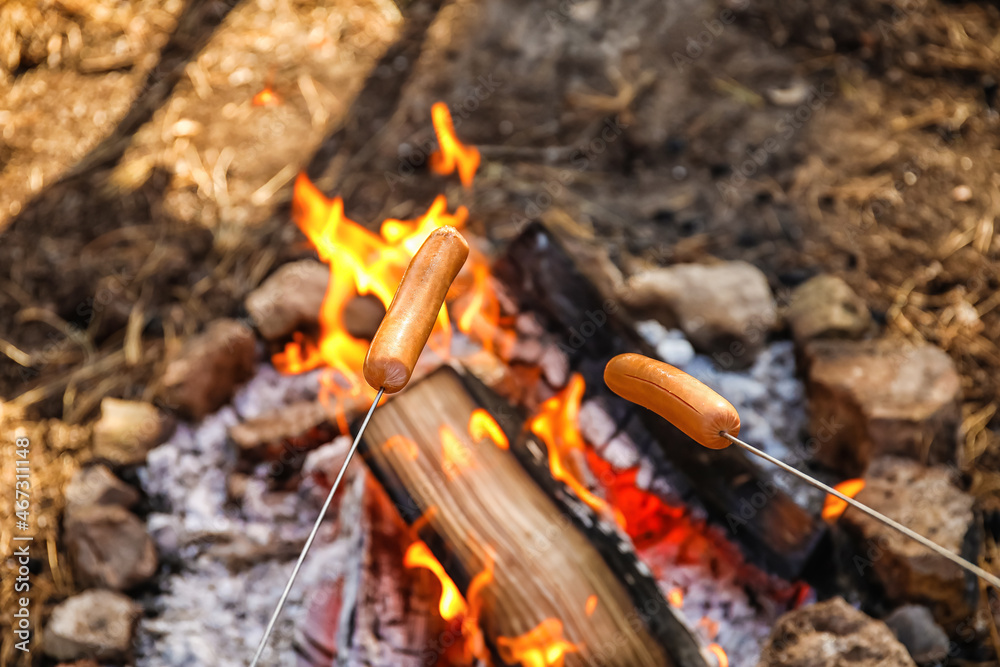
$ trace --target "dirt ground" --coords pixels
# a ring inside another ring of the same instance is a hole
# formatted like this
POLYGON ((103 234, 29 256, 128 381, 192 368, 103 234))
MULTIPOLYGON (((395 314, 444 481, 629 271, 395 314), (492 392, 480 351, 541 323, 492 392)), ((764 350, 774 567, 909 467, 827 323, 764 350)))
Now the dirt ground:
MULTIPOLYGON (((626 275, 642 265, 740 258, 764 268, 780 301, 796 285, 820 271, 839 274, 865 298, 887 336, 934 342, 952 355, 962 375, 965 404, 963 467, 983 507, 1000 507, 1000 270, 995 222, 1000 208, 1000 117, 997 112, 1000 12, 994 4, 909 0, 771 0, 576 0, 455 2, 368 0, 127 0, 11 0, 0 7, 0 403, 5 435, 20 425, 36 434, 45 460, 87 458, 86 431, 103 395, 154 400, 164 358, 214 317, 241 315, 243 296, 280 263, 310 253, 287 216, 291 180, 304 168, 326 192, 343 195, 352 219, 370 222, 419 214, 439 190, 473 210, 472 229, 499 246, 533 218, 605 251, 626 275), (431 103, 440 99, 451 106, 460 138, 481 148, 484 162, 472 191, 426 173, 431 103), (265 88, 278 96, 277 104, 253 103, 265 88)), ((53 547, 48 562, 39 564, 42 589, 58 598, 73 591, 53 547)), ((60 489, 74 468, 73 462, 44 467, 50 490, 42 512, 58 517, 60 489)), ((55 545, 57 520, 46 529, 55 545)))

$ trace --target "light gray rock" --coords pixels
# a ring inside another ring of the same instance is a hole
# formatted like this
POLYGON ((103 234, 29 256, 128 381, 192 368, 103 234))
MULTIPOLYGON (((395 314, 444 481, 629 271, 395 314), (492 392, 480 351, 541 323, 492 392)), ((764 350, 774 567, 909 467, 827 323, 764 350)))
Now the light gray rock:
POLYGON ((698 351, 711 355, 720 367, 730 369, 745 368, 752 364, 778 320, 775 302, 765 276, 759 269, 746 262, 728 262, 714 265, 681 264, 647 271, 633 276, 624 287, 621 297, 625 304, 634 311, 653 317, 668 327, 679 327, 698 351))
POLYGON ((905 605, 896 609, 883 620, 918 664, 929 664, 939 662, 947 656, 949 645, 948 636, 940 626, 936 624, 930 610, 920 605, 905 605))
POLYGON ((859 341, 817 340, 806 348, 811 433, 816 443, 815 460, 847 477, 859 476, 874 457, 888 455, 900 455, 932 463, 950 463, 955 460, 958 443, 958 429, 961 419, 961 390, 960 377, 951 358, 936 346, 907 347, 894 340, 859 341))
POLYGON ((108 468, 102 465, 96 465, 82 469, 75 474, 67 487, 65 495, 67 506, 71 508, 81 507, 89 505, 117 505, 125 507, 132 507, 140 498, 140 493, 136 489, 117 478, 108 468))
POLYGON ((762 652, 758 667, 915 667, 914 663, 904 647, 883 622, 871 618, 850 606, 843 598, 838 597, 790 612, 779 618, 762 652))
POLYGON ((793 290, 785 316, 796 344, 800 347, 815 339, 822 338, 836 338, 859 339, 871 328, 872 320, 867 304, 841 278, 831 275, 818 275, 793 290))
POLYGON ((312 260, 303 260, 284 264, 246 297, 245 306, 258 331, 265 340, 274 340, 286 337, 298 330, 316 325, 329 280, 330 270, 325 264, 312 260))
POLYGON ((94 455, 96 459, 107 461, 117 466, 129 466, 142 464, 150 450, 165 441, 172 433, 176 424, 175 420, 147 402, 122 400, 106 396, 101 403, 101 414, 94 426, 93 437, 94 455))
POLYGON ((121 662, 126 660, 131 650, 132 634, 135 622, 139 615, 139 608, 131 599, 119 593, 107 590, 89 590, 61 602, 53 610, 45 630, 43 650, 46 654, 60 660, 72 660, 82 658, 89 658, 105 661, 121 662))

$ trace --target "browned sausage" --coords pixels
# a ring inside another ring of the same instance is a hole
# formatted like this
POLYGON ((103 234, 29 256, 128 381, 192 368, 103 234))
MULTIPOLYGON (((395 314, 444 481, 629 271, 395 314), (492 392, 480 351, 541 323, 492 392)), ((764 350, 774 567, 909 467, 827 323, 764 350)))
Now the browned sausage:
POLYGON ((443 226, 431 233, 411 260, 389 307, 370 345, 363 368, 365 379, 374 388, 384 388, 387 394, 398 392, 407 384, 417 360, 427 341, 449 288, 468 257, 469 247, 462 235, 452 226, 443 226))
POLYGON ((670 422, 698 443, 712 449, 722 449, 732 444, 719 433, 738 436, 740 429, 740 418, 734 407, 725 399, 697 379, 666 363, 636 354, 623 354, 613 358, 606 366, 604 377, 608 387, 619 396, 651 410, 670 422))

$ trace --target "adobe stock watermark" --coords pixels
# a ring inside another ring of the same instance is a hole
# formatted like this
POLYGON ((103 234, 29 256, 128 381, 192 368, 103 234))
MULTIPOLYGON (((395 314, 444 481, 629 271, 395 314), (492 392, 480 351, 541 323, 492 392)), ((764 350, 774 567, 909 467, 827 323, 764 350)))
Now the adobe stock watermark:
POLYGON ((771 157, 780 150, 787 141, 812 118, 815 113, 822 109, 835 94, 832 84, 825 82, 817 86, 812 86, 805 101, 779 119, 775 126, 775 132, 762 141, 756 149, 746 148, 747 159, 736 165, 731 165, 731 175, 727 180, 717 182, 716 187, 725 198, 731 196, 770 161, 771 157))
POLYGON ((674 51, 672 55, 673 62, 679 71, 683 72, 712 48, 718 38, 722 36, 728 26, 734 23, 736 19, 736 12, 745 10, 749 5, 749 0, 735 0, 730 7, 722 9, 716 17, 701 21, 705 29, 694 35, 687 38, 685 45, 684 52, 674 51))
POLYGON ((510 223, 518 233, 534 219, 538 219, 544 211, 551 207, 557 197, 562 194, 564 187, 572 184, 576 173, 581 173, 587 170, 593 161, 607 150, 610 145, 615 143, 629 126, 616 117, 605 119, 599 134, 586 143, 579 144, 569 157, 570 164, 574 169, 562 169, 555 177, 544 182, 541 189, 526 203, 522 212, 516 212, 511 215, 510 223))
MULTIPOLYGON (((725 519, 732 534, 736 534, 740 529, 748 525, 757 515, 778 493, 778 487, 769 479, 757 481, 757 490, 741 499, 738 507, 726 514, 725 519)), ((793 447, 790 453, 784 457, 783 461, 792 467, 800 468, 811 460, 823 445, 833 440, 846 424, 823 417, 819 422, 814 435, 804 442, 793 447)), ((775 474, 787 474, 776 470, 775 474)))

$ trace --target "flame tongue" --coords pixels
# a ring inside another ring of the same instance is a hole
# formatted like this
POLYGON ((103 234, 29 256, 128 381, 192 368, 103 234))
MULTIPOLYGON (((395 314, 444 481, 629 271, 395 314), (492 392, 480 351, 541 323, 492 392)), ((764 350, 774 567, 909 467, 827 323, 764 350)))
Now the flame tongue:
POLYGON ((601 515, 613 516, 620 526, 625 526, 625 517, 605 501, 594 494, 581 482, 580 462, 585 453, 585 445, 577 423, 579 408, 585 388, 584 379, 578 374, 574 374, 565 389, 543 403, 536 414, 529 422, 529 429, 546 444, 549 456, 549 465, 553 477, 569 486, 581 500, 601 515))
POLYGON ((432 171, 440 175, 447 175, 453 173, 457 168, 463 186, 470 187, 480 162, 480 153, 475 147, 463 145, 456 137, 450 112, 445 104, 438 102, 432 106, 432 122, 439 142, 440 150, 431 154, 429 161, 429 166, 432 171))
POLYGON ((411 544, 404 555, 404 566, 409 568, 420 567, 428 569, 437 577, 441 584, 442 590, 439 606, 439 611, 443 619, 450 621, 468 612, 468 607, 462 595, 452 580, 424 542, 418 541, 411 544))
POLYGON ((563 639, 563 624, 559 619, 547 618, 525 634, 511 638, 502 636, 497 638, 497 648, 501 658, 507 664, 520 664, 524 667, 563 667, 565 654, 579 651, 580 647, 563 639))
MULTIPOLYGON (((831 523, 836 521, 846 510, 848 506, 847 502, 833 495, 828 495, 825 499, 821 515, 823 519, 831 523)), ((864 489, 865 483, 864 479, 848 479, 834 486, 836 490, 851 498, 853 498, 864 489)))

